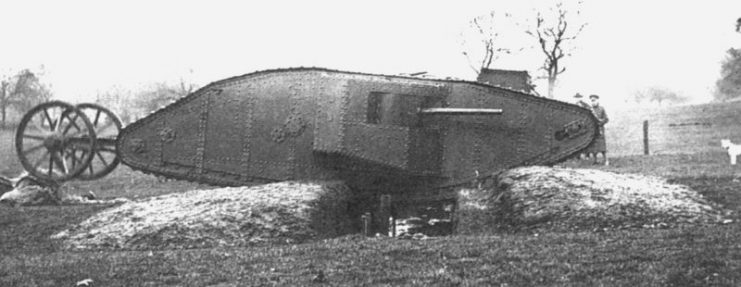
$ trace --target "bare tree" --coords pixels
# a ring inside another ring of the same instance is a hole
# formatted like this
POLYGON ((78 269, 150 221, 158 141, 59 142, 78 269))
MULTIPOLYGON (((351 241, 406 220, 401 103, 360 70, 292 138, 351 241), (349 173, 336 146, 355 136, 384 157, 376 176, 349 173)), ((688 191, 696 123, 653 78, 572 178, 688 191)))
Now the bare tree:
MULTIPOLYGON (((581 13, 578 6, 570 14, 561 1, 544 13, 537 10, 535 27, 525 33, 527 33, 537 39, 539 48, 545 56, 543 64, 541 68, 545 73, 545 77, 548 81, 548 98, 554 98, 553 92, 559 75, 566 71, 565 67, 563 63, 564 58, 570 56, 574 46, 570 44, 578 37, 586 25, 586 23, 578 24, 573 23, 571 15, 577 16, 581 13)), ((578 5, 582 3, 578 1, 578 5)))
POLYGON ((35 105, 45 101, 51 98, 51 93, 47 87, 41 83, 37 75, 26 68, 7 80, 3 80, 0 84, 0 110, 1 118, 0 127, 6 128, 7 115, 8 109, 12 107, 18 111, 22 112, 31 108, 35 105))
POLYGON ((470 21, 468 29, 461 34, 463 50, 463 55, 467 58, 469 65, 477 74, 484 69, 489 69, 494 62, 504 55, 510 55, 524 49, 520 43, 507 38, 505 33, 514 33, 515 29, 510 29, 518 24, 514 20, 511 14, 507 13, 499 13, 493 11, 488 14, 476 17, 470 21))

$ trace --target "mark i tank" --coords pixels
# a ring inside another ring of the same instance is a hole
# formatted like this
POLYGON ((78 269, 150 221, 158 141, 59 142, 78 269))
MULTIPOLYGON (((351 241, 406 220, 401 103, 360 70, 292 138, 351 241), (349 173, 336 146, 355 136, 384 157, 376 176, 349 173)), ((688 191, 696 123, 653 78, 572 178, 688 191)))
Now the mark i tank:
POLYGON ((352 187, 393 192, 415 192, 438 189, 468 183, 516 166, 553 164, 568 158, 588 146, 598 133, 597 121, 589 111, 571 104, 475 82, 355 73, 318 68, 291 68, 256 72, 214 82, 125 127, 110 111, 100 106, 87 104, 75 106, 59 102, 42 104, 24 115, 16 135, 16 148, 24 168, 37 177, 58 180, 99 178, 112 171, 119 162, 138 170, 156 175, 217 185, 247 185, 290 180, 342 180, 352 187), (114 131, 102 136, 104 127, 114 131))

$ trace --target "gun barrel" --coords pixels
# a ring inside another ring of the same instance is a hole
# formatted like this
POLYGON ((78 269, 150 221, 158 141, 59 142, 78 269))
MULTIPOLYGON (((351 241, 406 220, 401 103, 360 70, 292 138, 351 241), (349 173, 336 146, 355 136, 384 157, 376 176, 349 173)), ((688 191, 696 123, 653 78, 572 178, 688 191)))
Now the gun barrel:
POLYGON ((503 113, 503 109, 496 109, 474 108, 430 108, 426 109, 421 109, 418 114, 427 115, 498 115, 503 113))

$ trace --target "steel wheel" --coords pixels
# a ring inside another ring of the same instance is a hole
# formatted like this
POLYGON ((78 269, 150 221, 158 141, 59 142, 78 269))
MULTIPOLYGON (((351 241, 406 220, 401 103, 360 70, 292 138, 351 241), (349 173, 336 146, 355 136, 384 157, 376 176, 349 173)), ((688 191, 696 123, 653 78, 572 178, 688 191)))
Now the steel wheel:
POLYGON ((94 155, 93 150, 96 143, 96 136, 92 125, 87 116, 71 105, 60 101, 53 101, 36 106, 23 116, 17 130, 15 139, 16 151, 25 170, 39 178, 56 181, 65 181, 73 178, 80 174, 90 163, 94 155))
POLYGON ((120 162, 116 149, 116 143, 117 137, 122 128, 122 124, 119 118, 111 111, 99 105, 95 104, 86 103, 77 105, 78 110, 85 114, 91 122, 96 138, 96 144, 93 150, 93 157, 89 165, 77 178, 83 180, 89 180, 101 178, 114 170, 120 162))

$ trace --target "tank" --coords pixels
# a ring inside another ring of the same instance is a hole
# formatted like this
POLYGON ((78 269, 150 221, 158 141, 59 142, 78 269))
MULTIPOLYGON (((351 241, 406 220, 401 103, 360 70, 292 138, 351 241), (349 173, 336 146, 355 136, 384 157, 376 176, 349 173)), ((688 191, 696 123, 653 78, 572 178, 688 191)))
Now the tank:
POLYGON ((137 170, 168 177, 218 185, 246 185, 295 180, 342 180, 352 187, 393 192, 413 192, 444 188, 484 179, 509 168, 527 165, 550 165, 566 159, 588 146, 598 133, 597 121, 589 111, 571 104, 475 82, 356 73, 316 68, 294 68, 255 72, 212 83, 122 129, 114 142, 117 155, 123 163, 137 170))

